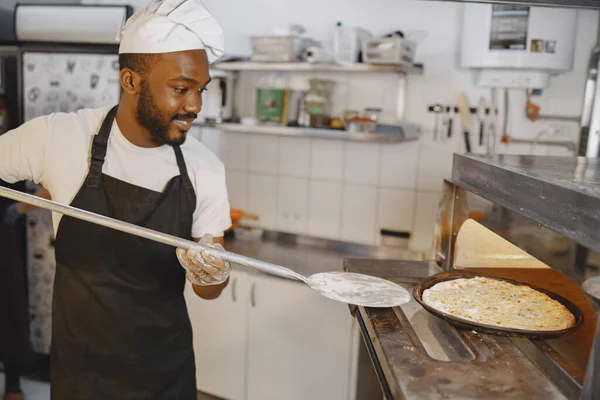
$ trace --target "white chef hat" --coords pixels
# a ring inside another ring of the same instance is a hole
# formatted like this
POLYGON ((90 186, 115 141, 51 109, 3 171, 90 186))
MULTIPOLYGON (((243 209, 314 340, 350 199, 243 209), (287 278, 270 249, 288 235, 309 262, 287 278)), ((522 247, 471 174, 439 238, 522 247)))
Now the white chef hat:
POLYGON ((119 53, 165 53, 189 50, 204 49, 208 56, 209 64, 217 60, 224 54, 224 38, 222 29, 204 5, 200 0, 154 0, 145 8, 140 10, 130 17, 121 29, 117 38, 120 42, 119 53))

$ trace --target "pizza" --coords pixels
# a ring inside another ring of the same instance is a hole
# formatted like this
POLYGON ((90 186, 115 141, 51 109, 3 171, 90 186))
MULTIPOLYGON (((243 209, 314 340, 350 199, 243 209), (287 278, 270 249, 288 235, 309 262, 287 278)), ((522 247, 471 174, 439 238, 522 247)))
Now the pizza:
POLYGON ((482 324, 508 328, 535 331, 553 331, 566 329, 575 325, 575 317, 564 305, 545 294, 526 285, 518 285, 497 279, 482 277, 462 278, 437 283, 423 292, 422 298, 424 303, 437 310, 458 318, 482 324))

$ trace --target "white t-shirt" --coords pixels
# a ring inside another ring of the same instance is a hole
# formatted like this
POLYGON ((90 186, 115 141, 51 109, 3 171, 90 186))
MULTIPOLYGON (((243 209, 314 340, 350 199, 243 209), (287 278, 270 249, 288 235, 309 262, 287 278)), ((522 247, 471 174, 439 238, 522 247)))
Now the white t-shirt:
MULTIPOLYGON (((49 191, 54 201, 65 204, 70 204, 82 185, 89 171, 89 157, 93 135, 98 133, 101 123, 110 108, 82 109, 76 113, 58 113, 33 119, 0 137, 0 179, 10 183, 25 180, 30 180, 40 184, 49 191)), ((217 237, 231 226, 230 211, 226 187, 224 164, 199 141, 189 135, 181 147, 190 179, 195 190, 197 202, 193 218, 192 236, 198 239, 207 233, 217 237)), ((155 148, 143 148, 135 146, 124 137, 115 120, 109 139, 107 153, 103 167, 103 173, 123 181, 155 191, 162 192, 171 178, 180 175, 173 147, 166 145, 155 148)), ((53 213, 53 223, 56 235, 62 214, 53 213)))

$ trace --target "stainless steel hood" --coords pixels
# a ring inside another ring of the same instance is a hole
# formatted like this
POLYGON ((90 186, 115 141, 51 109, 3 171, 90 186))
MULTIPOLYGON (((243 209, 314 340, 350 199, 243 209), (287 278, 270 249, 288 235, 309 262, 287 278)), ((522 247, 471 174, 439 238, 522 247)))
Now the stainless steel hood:
POLYGON ((484 0, 441 0, 443 1, 462 2, 484 3, 509 4, 554 7, 577 8, 600 9, 600 0, 510 0, 506 1, 484 0))

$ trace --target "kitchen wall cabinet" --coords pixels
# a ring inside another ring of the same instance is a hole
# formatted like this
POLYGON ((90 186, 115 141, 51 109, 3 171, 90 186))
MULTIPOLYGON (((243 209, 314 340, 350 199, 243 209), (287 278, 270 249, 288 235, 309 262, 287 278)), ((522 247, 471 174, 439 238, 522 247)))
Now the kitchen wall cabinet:
POLYGON ((194 348, 196 353, 197 375, 197 386, 200 391, 231 400, 297 399, 330 400, 353 400, 356 376, 359 339, 355 323, 346 306, 320 296, 302 284, 277 278, 242 271, 236 268, 231 274, 231 282, 220 298, 214 301, 205 301, 196 296, 190 286, 186 286, 186 299, 194 333, 194 348))

